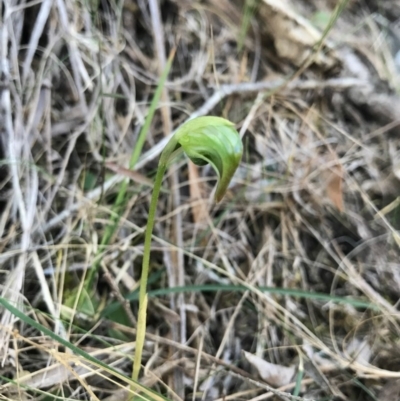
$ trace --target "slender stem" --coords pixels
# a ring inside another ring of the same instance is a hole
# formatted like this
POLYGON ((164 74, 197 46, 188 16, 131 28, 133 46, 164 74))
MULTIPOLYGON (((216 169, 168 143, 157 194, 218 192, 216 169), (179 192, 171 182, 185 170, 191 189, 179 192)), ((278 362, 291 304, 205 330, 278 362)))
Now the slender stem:
POLYGON ((147 284, 149 272, 150 257, 152 233, 155 221, 156 211, 157 204, 164 174, 167 168, 167 164, 177 145, 175 137, 172 137, 161 155, 156 175, 150 204, 148 220, 145 235, 144 248, 141 277, 139 293, 139 302, 138 321, 135 351, 134 362, 132 374, 132 378, 135 382, 138 380, 141 364, 141 360, 145 337, 146 329, 147 294, 147 284))
POLYGON ((150 205, 149 214, 145 235, 142 269, 139 293, 139 301, 138 322, 135 351, 134 364, 132 376, 133 380, 137 381, 139 375, 141 363, 141 358, 146 328, 146 297, 149 268, 151 244, 152 233, 154 225, 155 219, 156 208, 162 182, 166 167, 167 166, 159 166, 157 172, 155 181, 150 205))

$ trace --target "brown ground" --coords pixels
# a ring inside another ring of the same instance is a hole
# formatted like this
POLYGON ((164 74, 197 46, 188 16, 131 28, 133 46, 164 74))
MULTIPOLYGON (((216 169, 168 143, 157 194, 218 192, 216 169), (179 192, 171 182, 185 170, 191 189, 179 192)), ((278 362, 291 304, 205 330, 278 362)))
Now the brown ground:
MULTIPOLYGON (((216 115, 232 120, 242 136, 245 150, 242 162, 224 201, 216 206, 211 199, 216 174, 208 167, 198 168, 182 157, 168 171, 158 209, 149 288, 165 290, 150 297, 142 382, 170 400, 277 400, 298 399, 366 401, 395 401, 400 399, 400 318, 398 304, 400 291, 400 1, 388 1, 246 0, 169 1, 82 2, 63 0, 26 3, 10 0, 1 4, 0 41, 0 232, 1 296, 48 329, 126 375, 131 376, 138 300, 132 295, 140 276, 143 236, 153 179, 164 138, 191 116, 216 115), (134 172, 126 169, 169 53, 177 48, 167 83, 134 172), (122 181, 131 177, 118 228, 105 248, 99 248, 122 181), (76 305, 74 294, 97 259, 100 268, 85 310, 76 305), (173 294, 171 288, 184 286, 186 291, 173 294), (118 305, 127 296, 132 300, 118 305)), ((92 365, 51 337, 2 309, 0 325, 0 400, 122 400, 127 397, 125 380, 92 365)))

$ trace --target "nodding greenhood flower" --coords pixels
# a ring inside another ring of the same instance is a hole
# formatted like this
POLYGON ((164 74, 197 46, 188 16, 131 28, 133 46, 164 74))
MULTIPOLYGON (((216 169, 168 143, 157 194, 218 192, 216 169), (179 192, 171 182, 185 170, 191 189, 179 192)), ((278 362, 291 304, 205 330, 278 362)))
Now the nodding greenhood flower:
POLYGON ((243 149, 241 138, 235 128, 233 123, 223 118, 206 116, 194 119, 187 122, 177 131, 171 141, 174 146, 175 144, 174 155, 178 151, 184 151, 194 164, 201 166, 209 164, 214 168, 218 175, 218 182, 215 194, 215 201, 218 202, 222 199, 235 172, 241 160, 243 149))
POLYGON ((233 124, 225 119, 216 117, 199 117, 184 124, 172 137, 165 147, 160 157, 150 204, 148 221, 145 236, 141 279, 139 293, 139 302, 138 321, 134 362, 132 377, 135 382, 138 378, 141 365, 141 357, 146 331, 147 285, 149 270, 152 233, 155 219, 158 198, 162 184, 163 176, 169 164, 177 153, 184 152, 197 165, 211 164, 218 174, 218 182, 215 194, 215 199, 218 203, 223 197, 232 178, 240 162, 243 150, 240 137, 233 124))

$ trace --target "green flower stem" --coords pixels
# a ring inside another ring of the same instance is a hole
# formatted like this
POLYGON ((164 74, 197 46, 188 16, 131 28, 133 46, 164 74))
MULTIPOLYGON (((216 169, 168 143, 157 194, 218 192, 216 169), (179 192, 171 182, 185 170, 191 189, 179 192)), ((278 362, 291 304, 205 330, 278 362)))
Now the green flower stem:
MULTIPOLYGON (((149 210, 148 222, 146 227, 141 277, 139 292, 139 307, 134 361, 132 373, 132 380, 137 382, 140 372, 142 352, 144 345, 146 331, 147 295, 147 284, 149 273, 150 256, 152 233, 155 221, 156 209, 164 175, 168 165, 178 154, 184 153, 197 165, 211 164, 218 175, 218 182, 215 193, 215 199, 218 203, 224 195, 241 159, 243 150, 241 139, 233 124, 222 118, 209 116, 193 119, 182 126, 169 141, 161 154, 154 184, 149 210)), ((131 385, 132 392, 136 392, 136 385, 131 385)))
POLYGON ((161 188, 164 175, 167 168, 167 164, 177 145, 176 137, 172 137, 164 149, 160 157, 159 163, 155 179, 151 200, 147 225, 145 235, 144 248, 140 286, 139 293, 139 302, 138 321, 135 351, 134 362, 132 374, 132 379, 138 381, 141 364, 142 351, 144 345, 146 329, 147 293, 147 284, 149 273, 150 255, 152 234, 154 226, 156 213, 157 204, 161 188))

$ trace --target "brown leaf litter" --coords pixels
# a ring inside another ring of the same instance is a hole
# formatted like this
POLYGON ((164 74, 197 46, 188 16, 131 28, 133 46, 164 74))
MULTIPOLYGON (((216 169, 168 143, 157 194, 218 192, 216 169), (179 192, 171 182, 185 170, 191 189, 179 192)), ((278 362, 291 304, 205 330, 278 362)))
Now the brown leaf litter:
MULTIPOLYGON (((216 177, 211 169, 195 167, 182 158, 167 172, 158 206, 151 261, 150 287, 151 292, 142 382, 172 400, 227 400, 298 399, 395 400, 398 395, 400 369, 398 300, 400 292, 400 111, 399 84, 400 2, 288 0, 129 1, 124 3, 34 2, 21 4, 13 0, 3 3, 0 36, 0 270, 1 296, 44 326, 127 376, 131 374, 137 307, 136 295, 150 194, 159 155, 172 132, 189 118, 205 115, 221 115, 232 120, 243 138, 244 158, 224 201, 216 206, 209 203, 216 177), (79 314, 64 321, 65 300, 96 262, 100 258, 102 267, 92 290, 105 308, 97 311, 96 318, 79 314), (131 170, 126 167, 148 111, 167 55, 176 47, 172 68, 138 163, 131 170), (107 246, 100 245, 112 216, 120 182, 129 182, 117 229, 107 246), (346 6, 326 38, 322 33, 337 10, 346 6), (238 47, 246 25, 242 49, 238 47)), ((0 328, 1 394, 26 399, 38 396, 35 390, 76 399, 120 399, 127 396, 127 383, 112 372, 97 368, 3 309, 0 328)))

